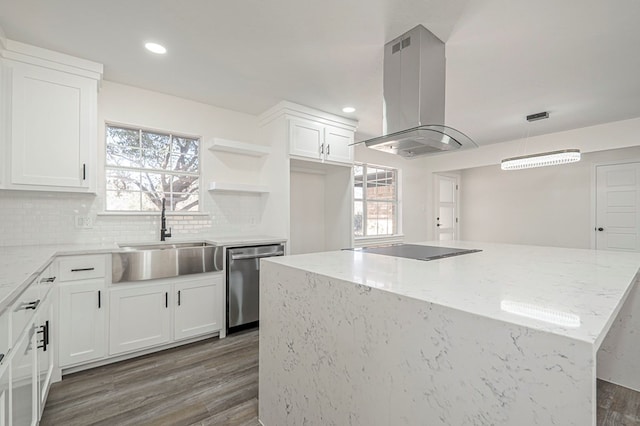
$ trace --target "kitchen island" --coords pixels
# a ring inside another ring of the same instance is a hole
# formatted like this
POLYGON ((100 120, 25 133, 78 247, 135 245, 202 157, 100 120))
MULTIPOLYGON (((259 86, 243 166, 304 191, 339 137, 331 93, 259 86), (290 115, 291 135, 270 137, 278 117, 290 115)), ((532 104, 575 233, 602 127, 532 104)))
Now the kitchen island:
POLYGON ((638 300, 636 296, 640 254, 513 245, 448 241, 425 244, 483 251, 428 262, 353 251, 341 251, 282 257, 263 261, 261 275, 259 418, 263 425, 452 425, 475 424, 512 425, 596 425, 596 375, 632 388, 640 384, 634 364, 638 354, 620 353, 621 348, 640 348, 634 333, 638 300))

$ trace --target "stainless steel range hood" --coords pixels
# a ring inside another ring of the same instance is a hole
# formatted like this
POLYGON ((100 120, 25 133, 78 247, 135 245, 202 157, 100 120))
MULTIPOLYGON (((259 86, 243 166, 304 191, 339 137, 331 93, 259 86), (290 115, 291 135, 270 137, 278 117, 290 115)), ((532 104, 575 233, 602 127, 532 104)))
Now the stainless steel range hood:
POLYGON ((359 142, 371 148, 400 155, 407 158, 412 158, 424 155, 478 147, 471 139, 460 131, 444 125, 445 111, 445 44, 420 24, 411 30, 386 44, 384 53, 383 86, 384 97, 383 112, 383 136, 359 142))

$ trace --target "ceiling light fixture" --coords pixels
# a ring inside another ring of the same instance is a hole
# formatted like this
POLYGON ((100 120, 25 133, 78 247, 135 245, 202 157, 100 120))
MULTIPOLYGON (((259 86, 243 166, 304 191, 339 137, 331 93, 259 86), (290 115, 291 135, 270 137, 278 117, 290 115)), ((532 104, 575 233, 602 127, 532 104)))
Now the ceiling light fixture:
POLYGON ((145 48, 150 51, 157 54, 165 54, 168 50, 163 46, 159 44, 150 42, 146 42, 148 43, 145 43, 145 48))
POLYGON ((351 113, 355 112, 356 109, 355 108, 350 106, 347 106, 342 109, 342 111, 345 113, 351 113))
POLYGON ((514 157, 502 160, 501 165, 501 170, 516 170, 565 164, 581 161, 581 155, 580 150, 576 149, 568 149, 564 150, 514 157))
MULTIPOLYGON (((559 165, 577 162, 581 160, 581 154, 579 149, 568 149, 513 157, 502 160, 501 165, 501 170, 517 170, 540 167, 559 165)), ((526 120, 530 122, 549 118, 549 114, 547 111, 526 116, 526 120)))

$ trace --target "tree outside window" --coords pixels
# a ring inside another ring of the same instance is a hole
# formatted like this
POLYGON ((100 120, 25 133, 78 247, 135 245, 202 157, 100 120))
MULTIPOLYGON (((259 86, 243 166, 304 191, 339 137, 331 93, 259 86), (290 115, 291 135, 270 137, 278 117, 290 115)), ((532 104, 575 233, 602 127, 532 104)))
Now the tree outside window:
POLYGON ((139 129, 108 125, 106 129, 106 211, 159 211, 162 206, 162 198, 166 199, 166 209, 172 211, 199 211, 199 139, 139 129))

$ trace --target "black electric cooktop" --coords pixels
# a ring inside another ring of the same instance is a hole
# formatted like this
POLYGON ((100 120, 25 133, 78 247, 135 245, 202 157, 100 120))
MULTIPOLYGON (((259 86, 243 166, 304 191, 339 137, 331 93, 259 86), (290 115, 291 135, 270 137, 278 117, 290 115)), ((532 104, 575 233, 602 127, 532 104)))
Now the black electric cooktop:
POLYGON ((478 249, 461 249, 436 246, 432 246, 408 244, 396 244, 390 245, 345 249, 347 250, 360 251, 369 253, 427 261, 432 260, 478 252, 483 251, 478 249))

